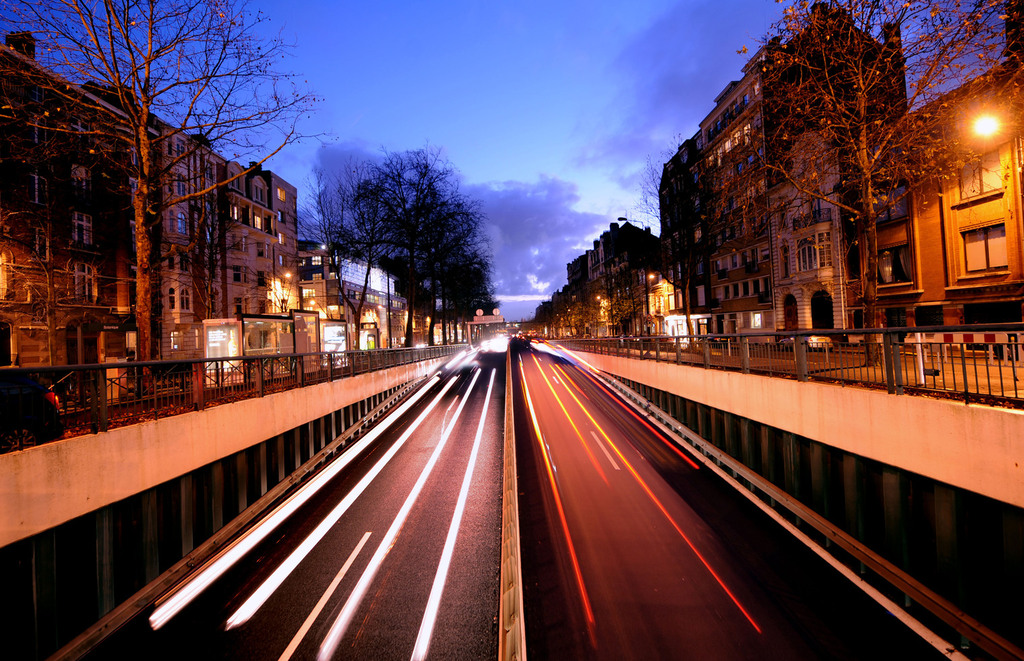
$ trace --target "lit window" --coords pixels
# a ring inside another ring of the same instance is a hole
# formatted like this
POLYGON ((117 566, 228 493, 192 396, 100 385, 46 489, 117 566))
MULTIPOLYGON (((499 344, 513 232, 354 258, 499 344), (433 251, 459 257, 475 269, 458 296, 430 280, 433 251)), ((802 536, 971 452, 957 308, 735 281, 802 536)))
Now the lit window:
POLYGON ((277 196, 279 200, 283 202, 286 201, 287 197, 286 192, 283 188, 279 187, 277 189, 277 196))
POLYGON ((1000 224, 963 233, 966 269, 968 272, 1007 267, 1008 264, 1005 225, 1000 224))

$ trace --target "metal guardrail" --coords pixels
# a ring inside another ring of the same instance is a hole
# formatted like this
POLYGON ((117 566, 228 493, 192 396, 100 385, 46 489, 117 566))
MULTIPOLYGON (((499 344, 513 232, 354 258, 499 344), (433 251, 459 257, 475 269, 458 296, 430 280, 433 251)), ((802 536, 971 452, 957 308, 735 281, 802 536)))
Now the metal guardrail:
POLYGON ((796 379, 803 381, 825 381, 886 389, 891 394, 932 394, 1012 408, 1024 407, 1024 324, 859 329, 855 331, 809 331, 790 333, 598 338, 554 340, 561 345, 586 352, 796 379))
MULTIPOLYGON (((8 404, 0 413, 0 453, 22 449, 38 443, 108 430, 112 428, 204 409, 211 406, 262 396, 271 393, 335 380, 369 372, 452 355, 465 345, 445 345, 430 347, 324 353, 285 354, 177 361, 121 362, 89 365, 28 368, 6 368, 0 371, 0 391, 5 380, 29 379, 50 389, 56 397, 60 427, 55 431, 24 433, 23 427, 34 427, 33 421, 25 422, 26 407, 8 404)), ((27 401, 20 392, 16 401, 27 401)))

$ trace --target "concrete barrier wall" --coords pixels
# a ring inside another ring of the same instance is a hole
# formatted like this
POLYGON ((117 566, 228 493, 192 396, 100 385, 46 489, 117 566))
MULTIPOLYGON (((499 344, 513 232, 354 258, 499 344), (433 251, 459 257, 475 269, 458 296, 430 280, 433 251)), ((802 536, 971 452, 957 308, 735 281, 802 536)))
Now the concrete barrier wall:
POLYGON ((797 381, 587 353, 582 357, 601 370, 840 449, 1020 507, 1024 507, 1024 412, 915 396, 896 396, 873 390, 822 383, 797 381))
POLYGON ((354 403, 430 373, 446 359, 435 359, 265 396, 153 421, 46 444, 29 450, 0 455, 0 548, 138 493, 247 448, 354 403))

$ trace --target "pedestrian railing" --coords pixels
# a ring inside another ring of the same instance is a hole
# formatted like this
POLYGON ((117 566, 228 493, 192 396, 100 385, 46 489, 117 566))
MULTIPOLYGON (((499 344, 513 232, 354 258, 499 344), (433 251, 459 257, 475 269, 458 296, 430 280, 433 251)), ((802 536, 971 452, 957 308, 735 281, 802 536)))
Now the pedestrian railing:
POLYGON ((44 433, 33 420, 23 420, 15 406, 0 412, 0 452, 16 450, 41 442, 108 430, 113 427, 166 417, 281 391, 349 377, 359 374, 447 356, 462 350, 464 345, 442 346, 328 353, 283 354, 175 361, 121 362, 92 365, 2 369, 0 376, 26 377, 50 389, 56 396, 60 425, 56 432, 44 433))
POLYGON ((984 326, 916 327, 845 331, 821 330, 785 333, 568 339, 555 342, 574 350, 747 373, 884 388, 891 394, 931 394, 956 397, 966 401, 1024 409, 1024 324, 1001 324, 984 326))

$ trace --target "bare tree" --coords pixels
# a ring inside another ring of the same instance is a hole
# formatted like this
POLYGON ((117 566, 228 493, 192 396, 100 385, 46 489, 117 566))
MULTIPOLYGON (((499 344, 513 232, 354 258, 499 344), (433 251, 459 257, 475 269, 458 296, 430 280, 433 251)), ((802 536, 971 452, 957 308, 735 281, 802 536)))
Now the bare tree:
POLYGON ((96 118, 86 132, 108 144, 114 157, 110 164, 126 174, 131 183, 138 271, 136 305, 140 358, 149 358, 157 352, 155 305, 159 299, 160 226, 166 210, 204 196, 225 183, 215 176, 202 178, 196 186, 169 186, 181 178, 181 172, 202 150, 215 149, 260 164, 297 137, 296 122, 314 101, 310 94, 297 88, 292 77, 275 68, 288 49, 280 39, 261 35, 267 17, 250 10, 244 0, 210 3, 203 0, 130 0, 95 2, 84 0, 10 0, 3 21, 12 29, 34 33, 44 45, 40 50, 40 64, 55 76, 41 78, 49 93, 65 98, 67 104, 88 105, 84 113, 96 118), (82 95, 72 85, 81 83, 94 95, 82 95))
POLYGON ((946 95, 958 86, 990 71, 1000 56, 1003 2, 994 0, 830 0, 813 3, 798 2, 787 8, 765 47, 762 67, 767 140, 766 163, 776 181, 790 187, 794 198, 823 200, 836 207, 851 224, 856 249, 865 327, 875 327, 879 323, 877 306, 878 254, 876 221, 902 202, 912 186, 946 169, 952 149, 949 132, 942 129, 963 109, 951 107, 946 95))

